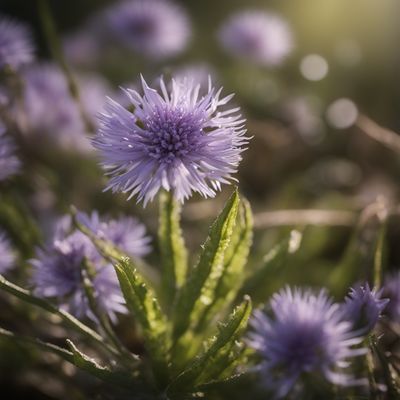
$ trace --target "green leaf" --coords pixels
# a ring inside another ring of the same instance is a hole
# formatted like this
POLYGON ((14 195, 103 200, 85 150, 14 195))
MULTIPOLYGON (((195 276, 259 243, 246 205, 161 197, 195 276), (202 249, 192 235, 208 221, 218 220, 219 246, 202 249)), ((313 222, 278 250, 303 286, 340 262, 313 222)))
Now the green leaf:
POLYGON ((180 225, 180 220, 181 206, 174 198, 172 192, 163 192, 160 197, 159 241, 160 245, 162 270, 162 291, 167 309, 173 303, 176 292, 183 283, 186 275, 187 267, 187 253, 180 225))
POLYGON ((385 267, 385 264, 387 260, 386 255, 387 257, 385 246, 386 242, 385 242, 387 231, 387 212, 383 213, 382 211, 381 223, 375 245, 374 260, 374 286, 377 288, 381 287, 383 275, 385 267))
POLYGON ((167 378, 168 372, 168 354, 169 342, 167 332, 168 323, 165 317, 151 288, 147 287, 143 279, 128 258, 123 258, 119 263, 114 266, 119 280, 120 286, 128 307, 132 314, 139 323, 143 331, 147 348, 152 359, 154 373, 160 384, 164 384, 167 378))
POLYGON ((201 331, 208 324, 210 319, 224 307, 228 306, 235 297, 239 288, 242 284, 244 273, 244 267, 247 261, 253 237, 253 220, 250 205, 247 200, 243 199, 238 216, 238 222, 235 227, 231 242, 226 251, 225 256, 223 272, 220 277, 214 291, 213 302, 205 308, 200 318, 196 328, 197 331, 201 331))
POLYGON ((53 306, 52 304, 45 300, 34 296, 31 292, 16 285, 10 282, 0 275, 0 288, 28 303, 36 306, 46 311, 59 316, 63 321, 76 330, 109 351, 115 354, 115 349, 111 348, 105 343, 103 338, 99 334, 70 314, 64 310, 59 309, 53 306))
POLYGON ((193 389, 195 385, 205 383, 204 380, 207 376, 208 369, 213 367, 214 363, 218 363, 224 355, 227 348, 229 349, 232 345, 240 336, 246 327, 251 313, 251 300, 247 295, 242 303, 237 307, 228 318, 226 323, 220 325, 218 333, 212 338, 208 342, 204 351, 171 383, 167 390, 167 393, 178 393, 187 390, 193 389))
POLYGON ((264 292, 268 280, 273 278, 273 277, 285 264, 289 256, 295 253, 300 247, 302 236, 300 232, 296 230, 292 230, 288 236, 275 246, 265 255, 262 266, 255 271, 245 282, 239 294, 239 296, 246 294, 257 295, 260 291, 264 292))
POLYGON ((60 347, 50 343, 44 342, 39 339, 35 338, 18 335, 2 328, 0 328, 0 336, 16 342, 20 343, 24 345, 32 345, 37 348, 41 350, 47 351, 57 355, 67 361, 73 363, 73 354, 66 349, 60 347))
POLYGON ((237 215, 239 203, 239 198, 238 191, 236 190, 227 202, 223 210, 212 226, 208 237, 204 245, 198 262, 186 282, 182 287, 177 296, 177 300, 174 312, 174 338, 177 339, 187 330, 190 325, 203 311, 212 302, 216 285, 223 271, 225 250, 226 250, 230 242, 237 215))
POLYGON ((114 371, 107 367, 99 365, 94 359, 88 356, 79 350, 71 340, 67 339, 67 344, 70 349, 72 353, 72 363, 76 365, 79 368, 104 381, 110 383, 120 386, 123 386, 128 388, 132 388, 135 384, 133 376, 125 371, 114 371))

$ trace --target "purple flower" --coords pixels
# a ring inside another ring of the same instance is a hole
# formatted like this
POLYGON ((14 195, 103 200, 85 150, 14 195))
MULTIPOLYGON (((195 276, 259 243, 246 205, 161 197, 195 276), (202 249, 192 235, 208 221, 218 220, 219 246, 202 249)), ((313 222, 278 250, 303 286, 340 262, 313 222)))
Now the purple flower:
POLYGON ((151 240, 150 237, 146 236, 146 227, 136 219, 131 217, 121 217, 115 220, 109 219, 102 221, 96 211, 94 211, 89 215, 82 213, 78 213, 78 220, 88 228, 100 238, 107 240, 111 242, 129 255, 136 257, 142 257, 149 253, 151 249, 150 244, 151 240))
POLYGON ((367 282, 364 286, 359 285, 354 288, 351 288, 349 293, 345 300, 344 309, 345 316, 349 321, 353 321, 354 328, 364 335, 370 332, 376 324, 382 312, 389 301, 389 299, 382 299, 381 297, 383 290, 376 291, 375 289, 371 290, 367 282))
POLYGON ((36 136, 44 136, 62 148, 78 150, 85 152, 90 150, 89 140, 85 136, 85 128, 78 108, 76 103, 70 94, 66 80, 64 75, 60 69, 54 65, 49 64, 31 66, 25 73, 25 78, 24 107, 19 118, 20 122, 23 126, 24 130, 36 136))
POLYGON ((221 46, 229 53, 234 56, 264 66, 273 66, 281 64, 285 58, 292 50, 293 44, 292 34, 286 21, 276 15, 263 12, 259 10, 250 10, 235 14, 226 21, 221 28, 218 35, 221 46))
POLYGON ((108 17, 110 28, 114 33, 122 42, 135 51, 153 59, 160 59, 166 57, 173 56, 183 51, 186 46, 190 36, 190 26, 188 18, 186 14, 180 7, 169 1, 165 0, 128 0, 119 3, 109 11, 108 17))
POLYGON ((249 338, 249 345, 259 353, 262 359, 259 369, 262 374, 264 382, 268 388, 276 393, 277 397, 285 397, 303 373, 320 373, 330 382, 340 385, 348 385, 358 383, 350 376, 338 370, 349 366, 348 359, 354 356, 365 354, 365 349, 353 349, 352 346, 360 344, 364 338, 356 336, 352 329, 352 324, 345 319, 339 304, 334 304, 323 289, 316 294, 310 290, 292 289, 287 287, 274 295, 270 301, 268 314, 260 311, 256 311, 251 321, 252 331, 249 338))
POLYGON ((19 160, 15 155, 16 147, 12 138, 7 136, 5 127, 0 121, 0 182, 15 174, 19 171, 21 164, 19 160))
MULTIPOLYGON (((78 317, 88 317, 97 320, 88 303, 82 276, 83 263, 87 263, 90 269, 91 277, 98 308, 109 315, 114 322, 117 314, 126 312, 124 301, 114 269, 99 253, 89 238, 80 231, 72 230, 71 217, 63 217, 56 225, 53 241, 42 249, 37 250, 36 258, 30 262, 34 269, 32 280, 35 292, 38 296, 53 298, 64 308, 78 317)), ((130 254, 140 257, 150 250, 149 241, 144 226, 132 218, 102 221, 95 211, 89 216, 83 213, 77 214, 80 221, 97 234, 111 241, 130 254)))
POLYGON ((389 298, 390 301, 385 309, 385 314, 387 314, 390 319, 395 322, 400 323, 400 271, 396 271, 398 272, 391 273, 386 276, 384 284, 384 293, 385 297, 389 298))
POLYGON ((32 61, 34 57, 34 49, 31 40, 31 35, 29 29, 23 24, 5 16, 0 16, 0 70, 8 66, 14 69, 16 69, 32 61))
POLYGON ((101 152, 104 168, 111 177, 107 189, 129 193, 129 198, 137 194, 139 201, 144 200, 144 204, 153 199, 161 188, 173 191, 176 198, 181 201, 189 198, 194 191, 206 197, 213 197, 220 188, 221 183, 229 183, 239 164, 244 147, 248 142, 243 125, 244 121, 238 113, 239 108, 220 110, 234 95, 220 98, 221 88, 218 92, 210 86, 206 96, 199 97, 200 87, 187 80, 177 82, 172 79, 172 88, 169 94, 162 79, 160 81, 162 95, 148 86, 142 77, 143 96, 133 90, 125 90, 134 108, 134 112, 130 112, 118 103, 110 99, 101 118, 101 126, 92 144, 101 152))
POLYGON ((15 253, 12 249, 10 242, 7 236, 4 232, 0 230, 0 274, 4 274, 5 273, 11 268, 14 266, 16 259, 15 253))

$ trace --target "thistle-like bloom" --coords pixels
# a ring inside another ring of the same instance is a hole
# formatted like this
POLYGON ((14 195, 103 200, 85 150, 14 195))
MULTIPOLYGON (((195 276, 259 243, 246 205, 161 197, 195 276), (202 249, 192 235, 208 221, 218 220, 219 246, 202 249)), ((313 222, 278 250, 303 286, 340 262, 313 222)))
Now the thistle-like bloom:
POLYGON ((276 15, 267 13, 257 10, 250 10, 235 14, 228 19, 219 30, 218 37, 221 45, 227 52, 236 57, 244 59, 263 66, 273 66, 281 64, 285 58, 291 52, 293 45, 293 41, 292 34, 286 21, 276 15))
POLYGON ((285 397, 303 373, 320 373, 330 382, 341 385, 347 385, 356 383, 354 379, 338 370, 349 365, 348 359, 361 354, 365 354, 365 349, 355 349, 351 347, 360 344, 363 340, 352 332, 352 322, 345 320, 339 304, 334 304, 323 289, 318 293, 307 290, 285 288, 273 296, 270 302, 270 314, 256 311, 251 322, 253 329, 249 338, 249 344, 262 356, 262 362, 259 369, 263 376, 264 382, 268 388, 276 393, 277 397, 285 397))
POLYGON ((80 318, 87 317, 96 320, 95 315, 88 302, 82 274, 83 263, 87 262, 94 269, 92 283, 97 304, 101 311, 106 312, 115 321, 115 313, 125 313, 124 300, 119 288, 118 281, 112 266, 104 262, 88 238, 80 232, 74 232, 62 239, 58 239, 45 248, 37 250, 37 258, 30 261, 34 269, 32 279, 35 295, 52 298, 63 308, 80 318))
POLYGON ((109 100, 101 119, 101 126, 92 144, 101 152, 104 168, 111 177, 107 189, 129 193, 129 198, 137 194, 139 201, 144 200, 145 205, 163 188, 168 191, 173 191, 176 198, 180 201, 187 199, 195 191, 206 197, 213 197, 220 188, 221 183, 229 183, 239 164, 244 147, 248 142, 243 125, 244 121, 238 113, 239 108, 220 110, 220 107, 225 106, 234 95, 220 98, 221 89, 217 92, 210 86, 206 95, 199 98, 200 87, 187 80, 177 82, 172 79, 172 88, 169 94, 162 79, 160 81, 162 96, 142 79, 144 95, 129 89, 125 90, 134 108, 133 114, 114 100, 109 100))
POLYGON ((351 288, 349 293, 345 300, 344 309, 345 316, 349 321, 353 321, 353 327, 364 335, 372 331, 378 320, 382 312, 390 300, 381 298, 383 290, 376 291, 375 289, 371 290, 367 282, 364 286, 359 285, 354 288, 351 288))
POLYGON ((23 24, 14 20, 4 16, 0 16, 0 70, 8 66, 14 69, 16 69, 32 61, 34 57, 34 49, 31 40, 31 35, 28 28, 23 24))
POLYGON ((6 130, 3 124, 0 121, 0 181, 4 180, 11 176, 15 174, 19 171, 21 165, 19 159, 15 155, 16 146, 11 138, 6 135, 6 130))
POLYGON ((16 259, 15 253, 14 252, 11 246, 11 244, 7 236, 4 232, 0 230, 0 274, 3 274, 8 271, 8 270, 14 266, 16 259))
POLYGON ((118 4, 109 11, 109 22, 110 28, 114 33, 122 42, 135 51, 144 55, 149 58, 158 59, 175 55, 183 51, 187 44, 191 33, 189 20, 185 12, 178 6, 167 0, 127 0, 118 4))
MULTIPOLYGON (((89 238, 81 232, 72 230, 70 218, 62 218, 57 225, 53 241, 46 247, 37 251, 36 259, 30 261, 34 269, 32 279, 35 292, 38 296, 53 298, 64 308, 78 317, 88 317, 96 321, 96 317, 88 302, 82 272, 84 266, 89 269, 95 298, 99 309, 109 315, 112 320, 116 320, 116 313, 124 313, 126 309, 115 272, 112 266, 103 259, 89 238)), ((119 222, 110 220, 104 223, 99 219, 96 212, 90 217, 80 212, 80 220, 88 223, 90 228, 94 230, 96 234, 105 229, 107 238, 117 245, 121 243, 117 240, 124 240, 135 239, 137 243, 129 243, 131 250, 136 244, 137 256, 148 250, 148 240, 145 236, 144 228, 138 228, 143 230, 143 237, 139 237, 139 232, 131 233, 137 226, 132 227, 130 220, 122 230, 125 235, 123 239, 115 233, 119 231, 111 228, 116 225, 123 225, 119 222)))
POLYGON ((397 323, 400 323, 400 272, 394 272, 396 273, 391 273, 386 276, 384 284, 384 295, 390 300, 385 310, 385 312, 391 320, 397 323))
POLYGON ((88 228, 98 237, 109 241, 128 254, 135 257, 142 257, 149 253, 151 249, 150 244, 151 240, 150 236, 146 236, 146 227, 136 219, 131 217, 120 217, 117 219, 111 219, 101 220, 99 214, 95 211, 89 215, 82 213, 78 213, 78 221, 85 225, 88 228))

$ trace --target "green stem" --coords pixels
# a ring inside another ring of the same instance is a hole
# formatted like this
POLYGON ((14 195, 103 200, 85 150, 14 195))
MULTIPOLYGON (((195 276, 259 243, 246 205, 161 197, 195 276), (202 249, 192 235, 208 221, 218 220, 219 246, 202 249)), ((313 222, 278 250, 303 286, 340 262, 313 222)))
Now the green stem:
MULTIPOLYGON (((105 334, 110 341, 115 347, 122 356, 126 356, 128 361, 132 361, 133 358, 136 362, 138 358, 128 350, 121 342, 115 333, 109 320, 107 315, 99 309, 96 299, 96 294, 92 282, 94 272, 92 267, 86 259, 86 262, 83 262, 82 271, 82 279, 86 296, 88 300, 90 309, 94 314, 98 320, 99 324, 103 330, 105 334)), ((132 365, 128 362, 127 364, 125 357, 122 357, 121 360, 125 365, 130 367, 132 365)))

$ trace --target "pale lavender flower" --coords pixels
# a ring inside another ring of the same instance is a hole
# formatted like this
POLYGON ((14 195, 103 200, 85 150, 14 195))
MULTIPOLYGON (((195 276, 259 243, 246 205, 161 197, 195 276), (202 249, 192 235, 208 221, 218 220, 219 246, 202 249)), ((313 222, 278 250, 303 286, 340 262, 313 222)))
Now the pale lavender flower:
POLYGON ((100 238, 111 242, 129 255, 136 257, 142 257, 149 253, 151 249, 150 244, 151 240, 149 236, 146 236, 146 229, 144 225, 139 222, 136 218, 130 217, 120 217, 117 219, 111 219, 107 218, 102 220, 97 212, 93 211, 90 215, 80 212, 77 214, 78 221, 84 225, 100 238))
POLYGON ((107 189, 129 193, 129 198, 138 194, 138 201, 144 200, 144 204, 153 199, 160 189, 171 190, 179 201, 184 201, 196 191, 205 197, 213 197, 220 188, 222 183, 229 183, 233 178, 248 140, 245 136, 244 121, 239 113, 239 108, 221 110, 234 95, 220 98, 221 90, 216 91, 210 86, 206 96, 199 97, 199 86, 188 80, 177 82, 172 79, 172 88, 169 94, 162 78, 160 82, 162 95, 148 86, 142 77, 144 96, 129 88, 125 91, 135 109, 132 113, 118 103, 110 99, 101 118, 101 126, 92 144, 101 152, 104 168, 111 177, 107 189))
POLYGON ((7 136, 5 127, 0 121, 0 181, 4 180, 11 176, 16 174, 19 171, 21 164, 19 160, 15 155, 16 147, 14 142, 11 137, 7 136))
POLYGON ((221 45, 227 52, 236 57, 264 66, 273 66, 281 64, 286 57, 291 51, 293 47, 293 40, 291 31, 286 21, 279 16, 258 10, 250 10, 236 13, 228 19, 219 30, 218 37, 221 45))
POLYGON ((4 274, 5 273, 9 270, 15 265, 16 257, 14 252, 11 246, 11 244, 7 236, 4 232, 0 230, 0 274, 4 274))
POLYGON ((102 311, 107 313, 114 322, 116 318, 116 313, 124 313, 126 310, 115 272, 112 266, 104 261, 91 242, 89 238, 79 231, 75 231, 62 237, 65 227, 65 220, 62 220, 64 225, 59 229, 53 242, 44 248, 37 251, 36 258, 30 262, 33 267, 32 282, 35 294, 41 297, 53 298, 63 308, 80 318, 87 316, 96 321, 96 316, 91 309, 86 296, 82 276, 82 266, 84 262, 88 262, 94 275, 92 282, 98 307, 102 311))
POLYGON ((269 304, 268 314, 259 310, 254 313, 251 323, 253 329, 249 337, 249 345, 257 351, 262 359, 259 368, 264 384, 279 397, 285 397, 298 381, 301 375, 305 373, 320 373, 330 382, 340 385, 347 385, 361 383, 340 370, 349 366, 349 359, 358 355, 365 354, 365 349, 352 347, 361 343, 363 338, 356 335, 352 330, 352 323, 344 319, 344 314, 339 304, 334 304, 323 289, 317 293, 307 290, 285 288, 273 296, 269 304))
POLYGON ((393 273, 387 274, 384 283, 384 292, 385 297, 389 298, 390 301, 386 307, 385 312, 391 320, 397 323, 400 323, 400 272, 398 271, 393 273))
POLYGON ((119 3, 110 10, 108 16, 110 28, 119 39, 127 46, 149 58, 158 59, 175 55, 183 51, 187 44, 191 34, 189 20, 184 10, 172 2, 165 0, 127 0, 119 3))
POLYGON ((24 107, 19 118, 23 125, 24 130, 36 136, 43 136, 50 140, 61 148, 78 150, 85 152, 90 150, 89 141, 85 136, 85 128, 78 108, 76 103, 69 92, 68 85, 64 75, 60 69, 54 65, 50 64, 39 64, 26 69, 25 77, 24 107))
POLYGON ((368 283, 364 285, 359 285, 351 288, 343 306, 345 315, 348 320, 353 322, 354 329, 358 330, 362 334, 364 335, 370 332, 374 327, 378 321, 382 312, 390 300, 381 298, 383 289, 377 291, 376 289, 371 290, 368 283))
POLYGON ((0 70, 8 66, 14 69, 17 69, 22 66, 31 62, 34 57, 34 48, 31 39, 31 35, 29 30, 25 24, 16 21, 8 17, 0 15, 0 70))

